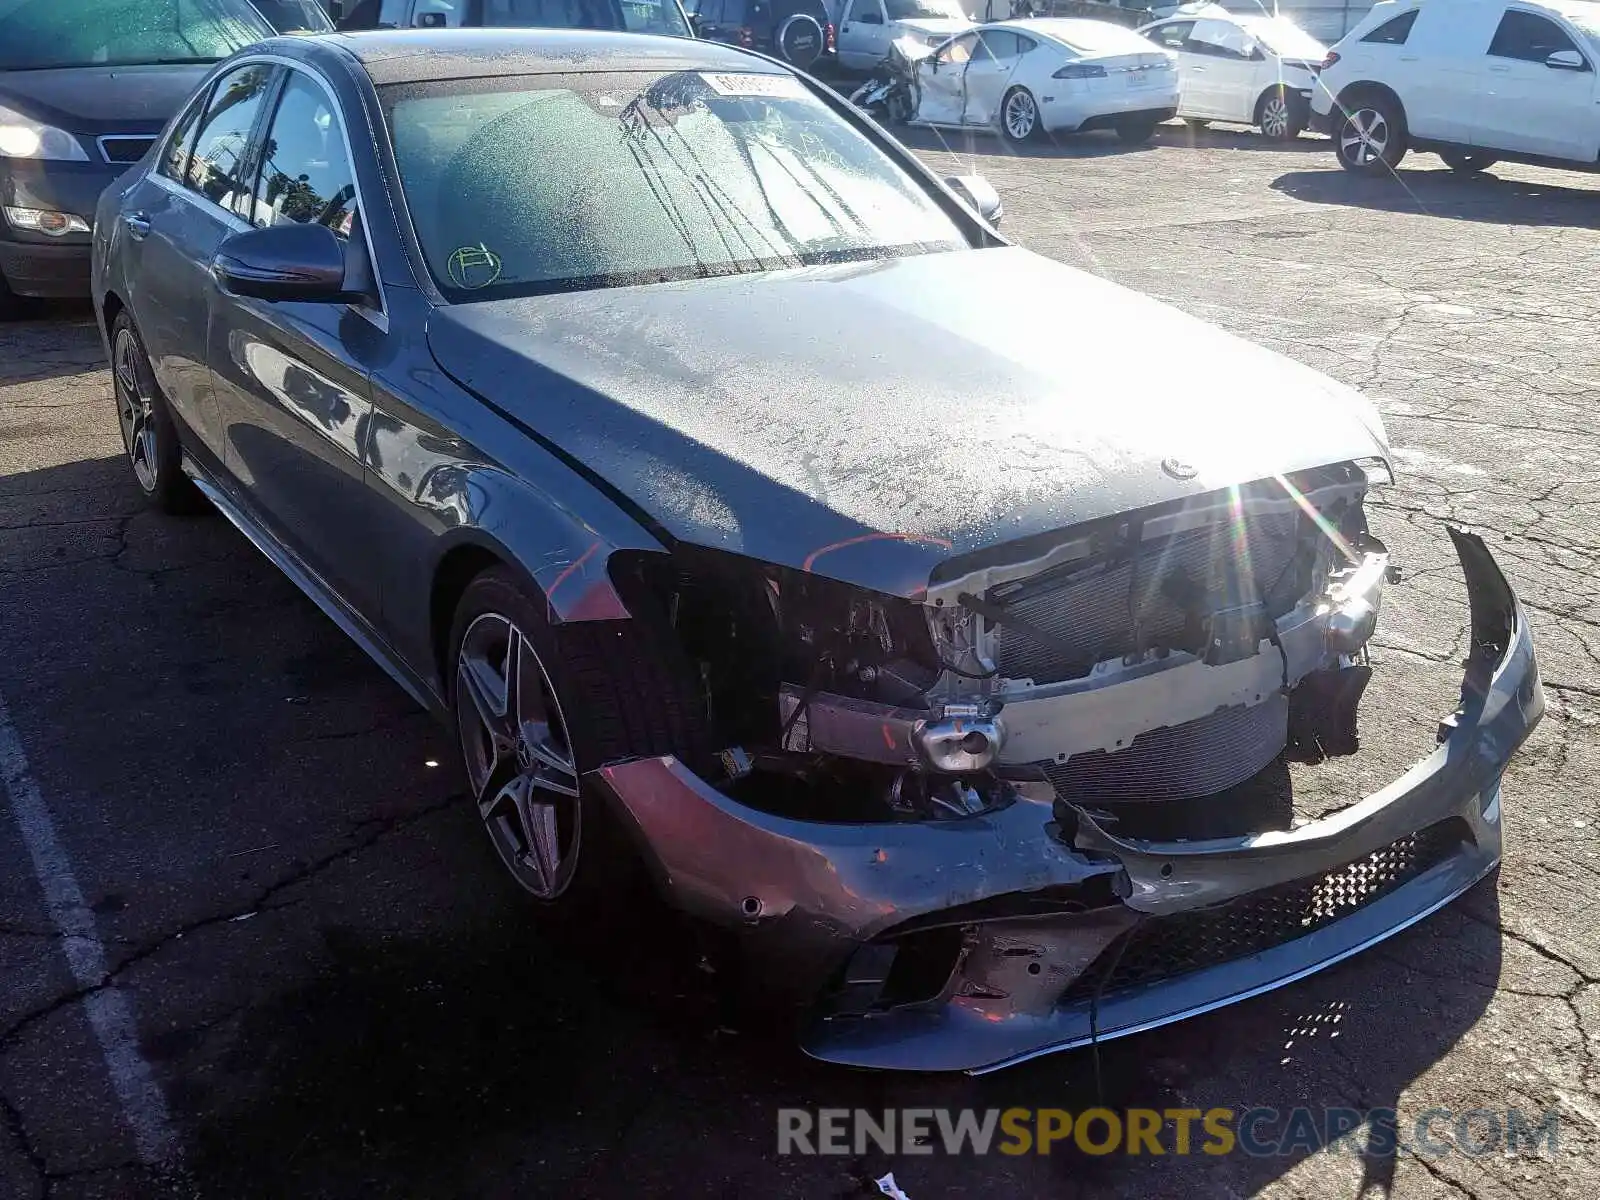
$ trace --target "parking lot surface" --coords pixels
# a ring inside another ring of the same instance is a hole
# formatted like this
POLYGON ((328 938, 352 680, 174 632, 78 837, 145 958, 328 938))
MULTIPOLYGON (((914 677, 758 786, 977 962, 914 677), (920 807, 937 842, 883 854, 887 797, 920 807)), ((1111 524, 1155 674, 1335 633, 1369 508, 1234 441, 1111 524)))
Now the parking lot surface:
MULTIPOLYGON (((1056 1056, 985 1078, 872 1076, 823 1067, 717 1008, 709 980, 666 922, 621 900, 612 925, 579 939, 551 937, 502 873, 465 797, 451 742, 222 519, 145 512, 121 452, 100 345, 85 309, 63 308, 0 330, 0 759, 12 804, 0 814, 0 1197, 253 1196, 864 1197, 887 1169, 910 1196, 1448 1196, 1591 1197, 1600 1186, 1600 810, 1600 608, 1593 600, 1600 548, 1599 190, 1589 178, 1515 167, 1464 180, 1413 157, 1393 182, 1358 181, 1337 170, 1324 140, 1275 149, 1249 134, 1168 126, 1137 150, 1094 136, 1017 155, 989 138, 954 147, 926 134, 913 142, 940 171, 985 173, 1004 197, 1007 232, 1034 250, 1150 293, 1368 391, 1385 413, 1401 477, 1372 511, 1407 575, 1386 599, 1358 757, 1328 764, 1323 786, 1359 796, 1429 752, 1438 720, 1454 708, 1467 635, 1465 598, 1442 521, 1482 531, 1533 615, 1550 713, 1505 780, 1508 855, 1499 877, 1395 940, 1323 974, 1242 1005, 1102 1048, 1056 1056), (1047 1157, 779 1157, 779 1107, 1063 1107, 1103 1104, 1116 1108, 1397 1108, 1401 1127, 1438 1108, 1437 1146, 1363 1155, 1299 1146, 1268 1156, 1090 1156, 1063 1143, 1047 1157), (1560 1114, 1556 1150, 1472 1154, 1456 1143, 1456 1115, 1472 1109, 1560 1114)), ((1140 356, 1164 353, 1131 330, 1125 386, 1138 387, 1140 356)), ((1317 420, 1285 395, 1283 420, 1317 420)))

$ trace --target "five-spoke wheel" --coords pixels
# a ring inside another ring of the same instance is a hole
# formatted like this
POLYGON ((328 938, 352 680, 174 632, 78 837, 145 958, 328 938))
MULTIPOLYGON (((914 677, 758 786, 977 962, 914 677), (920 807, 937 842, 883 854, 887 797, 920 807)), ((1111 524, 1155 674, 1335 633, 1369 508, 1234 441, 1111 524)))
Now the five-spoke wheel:
POLYGON ((113 394, 125 449, 140 489, 157 508, 170 513, 192 512, 200 505, 199 494, 182 470, 182 449, 165 400, 154 379, 147 353, 126 311, 117 316, 111 329, 113 394))
POLYGON ((1350 171, 1363 174, 1388 174, 1400 161, 1407 151, 1407 138, 1402 117, 1389 102, 1381 99, 1356 101, 1345 110, 1338 123, 1335 133, 1336 151, 1341 165, 1350 171))

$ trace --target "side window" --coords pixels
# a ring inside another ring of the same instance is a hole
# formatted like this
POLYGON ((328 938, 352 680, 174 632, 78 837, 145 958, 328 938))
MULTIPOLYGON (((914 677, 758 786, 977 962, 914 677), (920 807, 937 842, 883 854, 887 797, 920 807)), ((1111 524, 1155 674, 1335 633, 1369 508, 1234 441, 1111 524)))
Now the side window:
POLYGON ((389 28, 398 28, 406 23, 409 0, 381 0, 377 21, 378 27, 389 28))
POLYGON ((1194 27, 1194 21, 1169 23, 1148 31, 1146 36, 1157 44, 1169 50, 1180 51, 1185 49, 1185 43, 1194 27))
POLYGON ((247 175, 251 133, 267 93, 274 69, 270 64, 253 63, 238 68, 222 77, 215 86, 190 160, 187 180, 188 186, 225 208, 237 212, 251 191, 247 175))
POLYGON ((180 183, 185 182, 194 145, 194 138, 209 90, 193 99, 190 106, 180 118, 163 150, 158 170, 161 175, 180 183))
POLYGON ((342 237, 349 237, 356 211, 353 167, 332 104, 320 87, 300 71, 291 72, 263 146, 261 169, 254 195, 252 222, 259 227, 290 223, 326 225, 342 237))
POLYGON ((1551 20, 1533 13, 1510 9, 1504 15, 1488 51, 1489 56, 1543 63, 1555 52, 1578 49, 1563 30, 1551 20))
POLYGON ((935 61, 941 66, 966 64, 973 56, 978 40, 976 32, 959 36, 947 43, 935 56, 935 61))
POLYGON ((881 0, 853 0, 846 21, 868 24, 883 24, 884 20, 881 5, 881 0))
POLYGON ((1185 47, 1189 52, 1215 57, 1234 59, 1247 59, 1251 56, 1246 49, 1247 37, 1243 29, 1226 21, 1203 20, 1196 23, 1185 47))
POLYGON ((1396 45, 1405 45, 1420 10, 1413 9, 1378 26, 1361 39, 1365 43, 1396 45))
POLYGON ((1002 30, 986 30, 981 35, 982 49, 994 60, 1008 61, 1015 58, 1021 53, 1020 38, 1013 32, 1002 30))

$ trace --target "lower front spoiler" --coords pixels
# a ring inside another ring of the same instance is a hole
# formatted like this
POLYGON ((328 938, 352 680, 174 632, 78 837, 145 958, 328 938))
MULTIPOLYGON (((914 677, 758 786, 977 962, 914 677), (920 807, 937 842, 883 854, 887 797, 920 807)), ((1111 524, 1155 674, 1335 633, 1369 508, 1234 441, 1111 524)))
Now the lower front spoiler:
POLYGON ((1543 716, 1543 697, 1527 618, 1480 538, 1452 530, 1471 602, 1471 642, 1459 707, 1441 723, 1438 748, 1398 779, 1340 812, 1295 830, 1209 840, 1160 842, 1119 837, 1079 808, 1020 799, 1008 807, 960 819, 878 824, 827 824, 774 816, 742 805, 669 758, 611 764, 587 776, 635 830, 667 897, 682 908, 737 932, 758 977, 783 984, 808 1014, 801 1040, 805 1051, 828 1062, 885 1069, 983 1072, 1050 1052, 1152 1028, 1283 986, 1342 960, 1430 915, 1493 870, 1501 851, 1500 779, 1506 763, 1543 716), (1222 953, 1187 954, 1186 932, 1276 905, 1270 940, 1224 939, 1222 953), (897 957, 918 938, 951 952, 931 982, 926 969, 895 983, 897 957), (1123 971, 1119 946, 1141 947, 1153 931, 1173 953, 1136 972, 1123 971))

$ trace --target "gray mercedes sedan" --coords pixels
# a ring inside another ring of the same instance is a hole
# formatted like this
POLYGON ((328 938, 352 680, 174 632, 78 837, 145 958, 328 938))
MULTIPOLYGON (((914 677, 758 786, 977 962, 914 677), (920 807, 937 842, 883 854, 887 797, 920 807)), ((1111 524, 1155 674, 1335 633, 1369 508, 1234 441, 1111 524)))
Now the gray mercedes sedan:
POLYGON ((1031 254, 996 233, 997 198, 980 179, 939 180, 873 123, 816 82, 734 47, 617 32, 433 30, 269 40, 220 63, 140 165, 102 198, 94 228, 93 286, 133 478, 163 510, 219 509, 458 739, 468 790, 499 861, 537 906, 580 922, 641 877, 729 954, 818 1058, 883 1068, 978 1071, 1158 1025, 1297 980, 1421 920, 1491 872, 1501 856, 1501 773, 1544 707, 1527 617, 1480 538, 1449 528, 1471 601, 1472 636, 1461 687, 1411 769, 1309 815, 1251 798, 1287 778, 1283 763, 1359 754, 1361 697, 1386 683, 1365 652, 1398 571, 1365 519, 1368 491, 1389 481, 1390 448, 1377 410, 1353 390, 1137 294, 1031 254))

